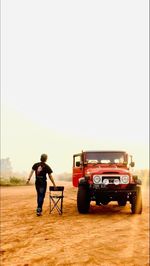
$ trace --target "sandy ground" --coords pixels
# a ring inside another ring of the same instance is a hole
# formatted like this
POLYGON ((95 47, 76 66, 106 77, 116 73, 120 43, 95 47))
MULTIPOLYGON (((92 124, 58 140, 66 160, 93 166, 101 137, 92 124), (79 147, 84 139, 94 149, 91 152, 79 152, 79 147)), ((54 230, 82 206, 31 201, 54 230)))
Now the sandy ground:
POLYGON ((72 183, 60 182, 56 185, 65 185, 63 215, 59 215, 56 209, 49 215, 49 194, 47 192, 44 204, 43 216, 39 217, 35 216, 36 202, 36 196, 34 186, 12 187, 1 187, 1 248, 0 253, 2 266, 33 266, 38 265, 42 266, 57 265, 93 265, 110 266, 117 265, 140 266, 149 265, 149 204, 148 189, 143 189, 143 213, 140 215, 131 215, 129 202, 126 207, 118 207, 116 202, 109 203, 107 206, 92 206, 89 214, 83 215, 79 214, 76 207, 76 195, 77 189, 72 187, 72 183))

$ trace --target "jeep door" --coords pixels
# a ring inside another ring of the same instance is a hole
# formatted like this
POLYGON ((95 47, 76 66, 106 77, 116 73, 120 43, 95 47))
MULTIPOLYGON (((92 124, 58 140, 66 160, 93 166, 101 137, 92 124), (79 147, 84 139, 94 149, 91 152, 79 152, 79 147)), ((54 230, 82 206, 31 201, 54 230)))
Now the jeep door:
POLYGON ((73 172, 72 181, 74 187, 78 187, 78 183, 79 177, 80 179, 83 175, 83 165, 82 158, 82 154, 77 154, 73 155, 73 167, 72 174, 73 172))

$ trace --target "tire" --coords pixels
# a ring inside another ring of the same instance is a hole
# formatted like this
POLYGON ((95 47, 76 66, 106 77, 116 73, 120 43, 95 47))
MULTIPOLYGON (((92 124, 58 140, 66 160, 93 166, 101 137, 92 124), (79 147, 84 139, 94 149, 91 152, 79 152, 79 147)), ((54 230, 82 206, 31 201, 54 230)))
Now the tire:
POLYGON ((132 196, 131 211, 133 214, 141 214, 142 212, 142 196, 141 189, 142 188, 138 187, 136 193, 132 196))
POLYGON ((89 190, 86 186, 80 186, 78 187, 77 200, 77 206, 79 213, 80 213, 84 214, 89 212, 90 205, 90 201, 89 190))
POLYGON ((118 205, 121 206, 126 206, 127 200, 125 199, 119 199, 118 201, 118 205))

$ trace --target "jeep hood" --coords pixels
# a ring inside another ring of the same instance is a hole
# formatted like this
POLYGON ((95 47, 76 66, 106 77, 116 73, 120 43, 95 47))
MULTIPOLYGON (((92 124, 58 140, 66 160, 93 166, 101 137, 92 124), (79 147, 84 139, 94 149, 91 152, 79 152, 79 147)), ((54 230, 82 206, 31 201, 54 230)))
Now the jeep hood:
POLYGON ((92 174, 106 174, 104 173, 109 174, 107 173, 112 174, 129 174, 129 170, 118 167, 103 167, 97 166, 99 167, 95 167, 87 168, 85 172, 85 173, 92 174))

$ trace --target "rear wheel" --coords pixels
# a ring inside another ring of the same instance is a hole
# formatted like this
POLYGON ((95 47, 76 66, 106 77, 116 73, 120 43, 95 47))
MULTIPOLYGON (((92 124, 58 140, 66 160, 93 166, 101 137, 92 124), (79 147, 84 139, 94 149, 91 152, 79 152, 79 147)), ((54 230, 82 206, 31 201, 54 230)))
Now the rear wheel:
POLYGON ((131 202, 131 210, 133 214, 141 214, 142 212, 142 197, 141 188, 139 187, 137 187, 137 190, 135 194, 133 194, 131 202))
POLYGON ((90 201, 89 190, 86 186, 81 186, 81 184, 78 188, 77 199, 77 206, 79 213, 84 213, 84 214, 89 212, 90 205, 90 201))

